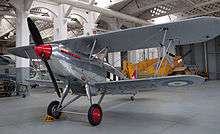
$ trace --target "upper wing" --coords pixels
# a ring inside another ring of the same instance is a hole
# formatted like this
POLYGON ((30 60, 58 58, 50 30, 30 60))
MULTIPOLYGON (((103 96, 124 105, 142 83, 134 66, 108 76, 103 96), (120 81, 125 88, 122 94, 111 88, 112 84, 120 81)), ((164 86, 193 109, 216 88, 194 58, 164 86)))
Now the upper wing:
POLYGON ((96 83, 93 85, 91 86, 98 89, 102 91, 106 91, 111 94, 120 94, 143 90, 151 90, 152 88, 167 87, 178 87, 194 85, 198 85, 204 82, 204 78, 199 76, 193 75, 180 75, 176 76, 171 76, 154 78, 150 78, 138 80, 126 80, 110 82, 96 83))
MULTIPOLYGON (((97 35, 83 37, 79 37, 71 39, 59 41, 52 42, 49 44, 58 44, 62 45, 73 51, 84 54, 89 55, 91 51, 94 43, 95 45, 94 53, 98 52, 104 48, 108 48, 108 52, 112 52, 127 51, 141 49, 146 48, 159 47, 164 35, 164 28, 168 29, 167 36, 165 41, 167 42, 171 39, 175 39, 174 40, 175 45, 180 45, 196 43, 203 42, 214 38, 220 35, 220 19, 213 17, 202 17, 198 18, 190 19, 187 20, 169 23, 157 25, 138 27, 140 28, 134 28, 105 33, 97 35)), ((19 48, 15 48, 9 49, 9 52, 18 56, 25 57, 27 58, 26 52, 33 54, 33 47, 21 47, 19 48)), ((34 55, 37 58, 34 54, 34 55)))
POLYGON ((90 52, 94 41, 96 40, 95 51, 99 51, 104 48, 108 48, 110 53, 111 52, 127 51, 146 48, 159 47, 162 41, 164 33, 162 29, 166 28, 168 29, 166 41, 169 41, 169 39, 174 39, 176 45, 180 45, 196 43, 203 42, 214 38, 220 34, 220 19, 213 17, 202 17, 198 18, 190 19, 187 20, 174 22, 163 24, 147 26, 142 27, 116 31, 97 35, 78 38, 67 40, 62 41, 64 45, 70 48, 70 49, 83 52, 86 51, 90 52))

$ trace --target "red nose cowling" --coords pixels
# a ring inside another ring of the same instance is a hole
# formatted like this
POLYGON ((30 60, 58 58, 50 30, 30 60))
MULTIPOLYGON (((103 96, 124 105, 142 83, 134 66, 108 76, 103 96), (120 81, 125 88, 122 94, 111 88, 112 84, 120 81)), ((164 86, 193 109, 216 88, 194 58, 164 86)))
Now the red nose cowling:
POLYGON ((52 54, 52 46, 49 44, 44 44, 46 45, 42 45, 34 46, 34 50, 36 55, 44 61, 45 61, 49 60, 52 54))

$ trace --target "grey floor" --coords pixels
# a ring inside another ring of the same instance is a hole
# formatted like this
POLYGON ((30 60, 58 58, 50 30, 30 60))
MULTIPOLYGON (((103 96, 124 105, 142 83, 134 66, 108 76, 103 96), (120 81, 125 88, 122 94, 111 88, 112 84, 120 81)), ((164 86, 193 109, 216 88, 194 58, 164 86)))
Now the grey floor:
MULTIPOLYGON (((80 134, 108 134, 112 133, 119 134, 136 134, 134 133, 143 134, 220 134, 220 81, 210 81, 196 87, 172 89, 163 89, 140 93, 136 97, 136 101, 134 102, 129 101, 129 96, 106 96, 102 104, 102 107, 104 111, 104 115, 103 122, 98 127, 91 127, 87 121, 86 116, 73 114, 65 113, 63 118, 54 122, 48 123, 41 122, 46 112, 46 107, 51 101, 56 99, 56 94, 48 93, 49 89, 35 89, 31 91, 31 96, 24 99, 19 97, 0 98, 0 134, 80 134)), ((87 112, 88 108, 88 103, 86 98, 82 98, 65 110, 71 111, 87 112)))

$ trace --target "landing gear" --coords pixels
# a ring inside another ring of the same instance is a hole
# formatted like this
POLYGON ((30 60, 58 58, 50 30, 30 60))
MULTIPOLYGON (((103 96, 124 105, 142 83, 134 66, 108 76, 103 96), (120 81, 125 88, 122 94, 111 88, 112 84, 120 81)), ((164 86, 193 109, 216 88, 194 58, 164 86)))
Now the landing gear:
MULTIPOLYGON (((88 98, 90 105, 90 107, 87 114, 89 123, 93 126, 96 126, 100 124, 102 120, 103 113, 101 108, 100 105, 104 97, 106 92, 103 92, 98 101, 95 105, 92 100, 92 95, 89 86, 87 86, 86 90, 86 94, 88 98)), ((70 89, 68 85, 67 84, 63 92, 62 97, 60 102, 58 101, 52 101, 49 105, 47 109, 47 114, 50 116, 54 117, 55 119, 59 119, 61 115, 61 112, 69 112, 67 111, 63 111, 63 109, 81 97, 83 95, 78 95, 71 99, 67 102, 64 105, 63 103, 65 98, 69 92, 70 89)))
POLYGON ((102 120, 102 110, 100 106, 101 103, 105 95, 105 92, 103 92, 97 104, 93 104, 92 97, 90 89, 90 86, 88 85, 86 85, 86 93, 91 106, 90 107, 88 111, 88 119, 89 123, 93 126, 96 126, 100 124, 102 120))
POLYGON ((100 106, 101 105, 96 104, 92 104, 89 109, 88 112, 88 119, 89 123, 93 126, 96 126, 100 124, 102 120, 102 110, 100 106))
POLYGON ((60 102, 58 101, 52 101, 49 105, 47 109, 47 114, 50 116, 54 117, 55 119, 59 119, 61 115, 61 113, 62 112, 58 111, 58 107, 59 109, 60 105, 59 106, 60 102))
POLYGON ((135 96, 131 96, 130 99, 132 101, 136 100, 135 99, 135 96))
POLYGON ((135 96, 137 93, 138 92, 134 92, 130 98, 131 101, 135 101, 135 96))

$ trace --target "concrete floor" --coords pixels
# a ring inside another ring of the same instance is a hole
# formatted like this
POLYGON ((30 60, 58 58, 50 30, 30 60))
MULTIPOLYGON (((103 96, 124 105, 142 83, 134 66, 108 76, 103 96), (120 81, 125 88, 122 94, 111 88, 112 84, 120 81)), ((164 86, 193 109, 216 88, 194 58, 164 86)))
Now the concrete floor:
MULTIPOLYGON (((87 121, 87 117, 82 115, 67 114, 61 119, 51 123, 43 123, 42 120, 46 112, 47 105, 56 98, 56 94, 48 93, 46 89, 35 89, 31 91, 31 96, 23 99, 19 97, 0 98, 0 134, 62 134, 69 134, 73 133, 78 134, 82 133, 83 134, 87 133, 92 134, 108 134, 112 133, 121 134, 132 134, 136 133, 141 134, 220 134, 220 81, 210 81, 196 87, 172 89, 161 89, 137 94, 135 103, 128 100, 129 96, 106 96, 102 104, 102 107, 104 111, 104 115, 103 122, 98 127, 91 127, 87 121)), ((88 108, 88 104, 87 99, 84 97, 67 108, 68 111, 72 111, 87 112, 88 108)))

